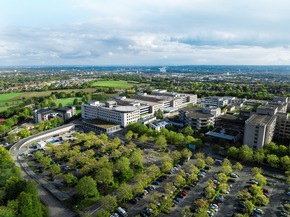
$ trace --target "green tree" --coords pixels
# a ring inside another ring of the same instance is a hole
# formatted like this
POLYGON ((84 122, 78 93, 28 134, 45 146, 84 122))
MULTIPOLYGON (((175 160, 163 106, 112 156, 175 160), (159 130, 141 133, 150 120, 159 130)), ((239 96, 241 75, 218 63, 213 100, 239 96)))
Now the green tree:
POLYGON ((169 171, 173 168, 173 164, 171 162, 165 161, 167 162, 163 162, 162 167, 162 172, 166 172, 165 173, 169 171))
POLYGON ((122 203, 123 203, 133 198, 132 190, 131 186, 125 183, 123 183, 116 191, 116 196, 117 200, 121 202, 122 203))
POLYGON ((115 196, 112 196, 108 194, 109 195, 104 196, 101 200, 101 204, 103 209, 105 209, 105 210, 110 212, 110 213, 114 211, 114 210, 117 206, 117 201, 115 196))
POLYGON ((288 170, 290 170, 290 158, 287 154, 286 156, 284 156, 280 158, 281 164, 283 168, 283 169, 288 170))
POLYGON ((239 149, 233 146, 232 146, 228 149, 227 154, 227 155, 234 158, 238 158, 239 154, 239 149))
POLYGON ((193 134, 194 132, 191 126, 188 126, 184 128, 183 131, 182 131, 185 136, 189 136, 193 134))
POLYGON ((158 137, 156 141, 156 143, 155 143, 157 148, 163 149, 167 147, 167 142, 165 136, 162 135, 158 136, 158 137))
POLYGON ((184 159, 189 160, 189 159, 192 155, 192 153, 189 149, 185 148, 183 150, 182 148, 181 154, 184 159))
POLYGON ((255 199, 255 205, 260 206, 267 206, 269 204, 269 200, 266 196, 262 194, 258 194, 255 199))
POLYGON ((225 175, 230 175, 228 174, 232 173, 232 169, 231 166, 222 166, 221 171, 221 172, 227 174, 225 175))
POLYGON ((126 133, 125 137, 127 140, 131 140, 133 136, 134 133, 130 130, 126 133))
POLYGON ((241 171, 243 168, 242 164, 238 162, 235 163, 237 164, 233 165, 233 169, 237 171, 241 171))
POLYGON ((186 182, 186 181, 181 175, 177 175, 174 180, 173 182, 175 186, 179 187, 183 186, 186 182))
POLYGON ((267 184, 267 180, 266 179, 262 174, 259 173, 255 175, 254 178, 257 182, 258 180, 259 185, 263 186, 267 184))
POLYGON ((267 154, 267 155, 266 159, 270 166, 275 167, 279 167, 280 159, 274 154, 267 154))
POLYGON ((186 206, 184 207, 183 208, 181 214, 182 217, 188 217, 192 216, 192 212, 191 211, 190 206, 186 206))
POLYGON ((108 168, 104 167, 102 168, 100 168, 97 172, 95 178, 98 183, 101 183, 106 185, 107 186, 112 185, 114 182, 114 178, 112 170, 108 168))
POLYGON ((149 140, 148 136, 144 135, 141 135, 139 139, 139 140, 141 143, 145 143, 149 140))
POLYGON ((194 154, 194 157, 197 159, 204 159, 205 157, 204 153, 202 152, 196 152, 198 153, 194 154))
POLYGON ((46 156, 42 157, 39 159, 40 164, 45 168, 43 169, 45 169, 49 167, 52 161, 52 159, 50 157, 46 156))
POLYGON ((232 165, 230 161, 226 158, 223 160, 222 166, 230 166, 231 168, 232 165))
POLYGON ((181 152, 177 151, 179 150, 175 150, 170 153, 170 157, 173 159, 174 163, 176 163, 180 160, 182 156, 181 152))
POLYGON ((199 168, 200 168, 200 169, 205 167, 206 164, 204 160, 200 158, 199 157, 196 161, 195 165, 199 168))
POLYGON ((22 129, 24 130, 20 130, 18 133, 18 134, 21 138, 25 138, 30 136, 30 131, 26 129, 22 129))
POLYGON ((92 178, 88 176, 83 176, 78 182, 75 188, 76 191, 80 197, 84 199, 96 197, 97 198, 99 198, 99 193, 97 189, 96 183, 92 178))
POLYGON ((240 146, 238 158, 243 161, 251 161, 253 158, 253 151, 249 146, 245 145, 244 144, 241 148, 240 146))
POLYGON ((97 209, 96 216, 97 217, 110 217, 110 212, 102 208, 101 207, 98 211, 97 209))
POLYGON ((244 203, 244 204, 246 207, 247 213, 252 213, 255 207, 253 203, 249 200, 246 200, 244 203))
POLYGON ((215 161, 214 160, 211 156, 207 156, 205 160, 205 163, 208 165, 213 165, 215 161))
POLYGON ((69 187, 70 186, 74 186, 77 182, 77 178, 71 173, 67 173, 69 174, 65 174, 64 173, 63 178, 69 187))
POLYGON ((215 194, 215 189, 213 187, 209 186, 207 187, 206 187, 204 192, 206 197, 206 198, 211 199, 215 194))
POLYGON ((255 151, 253 156, 253 160, 256 162, 261 163, 263 163, 265 158, 264 150, 263 149, 259 149, 255 151))
POLYGON ((57 165, 57 164, 53 164, 49 167, 51 168, 49 169, 51 173, 54 177, 60 174, 61 170, 60 166, 57 165))
POLYGON ((262 174, 262 169, 257 167, 253 167, 251 170, 251 172, 254 176, 258 174, 262 174))

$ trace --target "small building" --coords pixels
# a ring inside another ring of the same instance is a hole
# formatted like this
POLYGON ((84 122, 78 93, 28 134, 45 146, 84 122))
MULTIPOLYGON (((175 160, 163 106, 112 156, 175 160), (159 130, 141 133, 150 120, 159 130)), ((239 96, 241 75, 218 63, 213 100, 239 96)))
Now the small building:
POLYGON ((171 125, 169 122, 163 121, 156 121, 158 122, 151 123, 150 122, 149 127, 157 131, 159 131, 163 128, 165 128, 171 125))
POLYGON ((234 143, 238 141, 241 136, 241 132, 237 130, 230 129, 226 128, 218 127, 208 132, 205 135, 221 139, 224 139, 234 143))
POLYGON ((39 141, 38 143, 37 141, 36 148, 39 149, 45 149, 46 144, 47 143, 43 141, 39 141))
POLYGON ((92 120, 83 120, 82 123, 82 127, 83 131, 87 132, 92 131, 96 133, 96 134, 100 134, 104 133, 106 134, 115 132, 121 129, 121 126, 118 124, 113 123, 106 121, 98 119, 94 119, 92 120))
POLYGON ((59 117, 60 117, 65 121, 69 119, 73 116, 76 115, 76 111, 75 107, 71 107, 67 106, 62 108, 52 109, 45 108, 37 110, 34 111, 34 121, 37 123, 41 121, 46 121, 52 118, 59 117))

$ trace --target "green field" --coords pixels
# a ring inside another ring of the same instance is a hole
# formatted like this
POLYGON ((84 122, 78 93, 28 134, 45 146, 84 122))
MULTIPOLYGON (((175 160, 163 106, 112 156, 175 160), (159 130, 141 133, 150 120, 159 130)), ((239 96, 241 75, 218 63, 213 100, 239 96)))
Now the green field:
POLYGON ((58 99, 56 101, 57 106, 60 102, 63 106, 72 106, 73 104, 74 99, 77 98, 79 99, 77 100, 81 101, 82 98, 78 97, 74 97, 72 98, 58 99))
MULTIPOLYGON (((19 100, 16 98, 20 96, 21 94, 22 96, 22 93, 9 93, 5 94, 0 94, 0 105, 2 105, 9 102, 16 100, 19 100)), ((23 99, 21 98, 20 98, 18 99, 23 99)))
POLYGON ((109 87, 122 89, 126 89, 131 88, 135 85, 138 85, 138 83, 136 83, 134 84, 133 82, 131 83, 127 81, 121 80, 117 81, 113 80, 106 80, 104 81, 95 81, 93 84, 94 87, 109 87))

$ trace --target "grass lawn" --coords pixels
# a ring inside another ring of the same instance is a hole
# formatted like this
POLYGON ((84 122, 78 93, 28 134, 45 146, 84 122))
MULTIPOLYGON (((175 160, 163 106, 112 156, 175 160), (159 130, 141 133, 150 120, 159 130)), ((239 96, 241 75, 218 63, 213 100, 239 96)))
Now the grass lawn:
POLYGON ((135 82, 135 84, 127 82, 128 81, 118 80, 120 81, 110 80, 107 80, 103 81, 95 81, 93 84, 94 87, 108 87, 124 89, 131 88, 135 85, 137 85, 135 82))
POLYGON ((73 98, 58 99, 56 101, 57 106, 60 102, 63 106, 72 106, 73 104, 74 99, 77 98, 78 98, 79 101, 81 101, 81 98, 79 97, 71 97, 73 98))
POLYGON ((2 105, 6 103, 8 103, 13 100, 23 99, 21 98, 23 97, 19 97, 24 93, 9 93, 5 94, 0 94, 0 105, 2 105))
POLYGON ((34 91, 36 92, 29 92, 19 93, 22 94, 17 97, 14 98, 17 99, 22 99, 24 96, 27 100, 29 98, 36 97, 47 96, 51 95, 52 92, 60 92, 71 93, 72 91, 76 92, 80 91, 87 92, 91 92, 91 93, 96 91, 96 89, 94 88, 88 88, 84 89, 72 89, 56 90, 46 91, 38 92, 34 91))

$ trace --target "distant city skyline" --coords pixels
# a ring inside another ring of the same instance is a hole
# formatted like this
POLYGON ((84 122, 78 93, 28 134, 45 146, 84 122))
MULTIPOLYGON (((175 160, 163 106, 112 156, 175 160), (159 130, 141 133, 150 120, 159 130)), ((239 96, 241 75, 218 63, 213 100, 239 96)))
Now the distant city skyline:
POLYGON ((157 1, 149 0, 112 0, 108 1, 94 0, 54 0, 46 1, 28 0, 24 1, 8 0, 2 0, 0 10, 0 66, 66 65, 165 65, 267 65, 290 65, 290 34, 289 27, 290 13, 290 2, 285 0, 275 1, 271 0, 239 1, 213 0, 161 0, 157 1))

